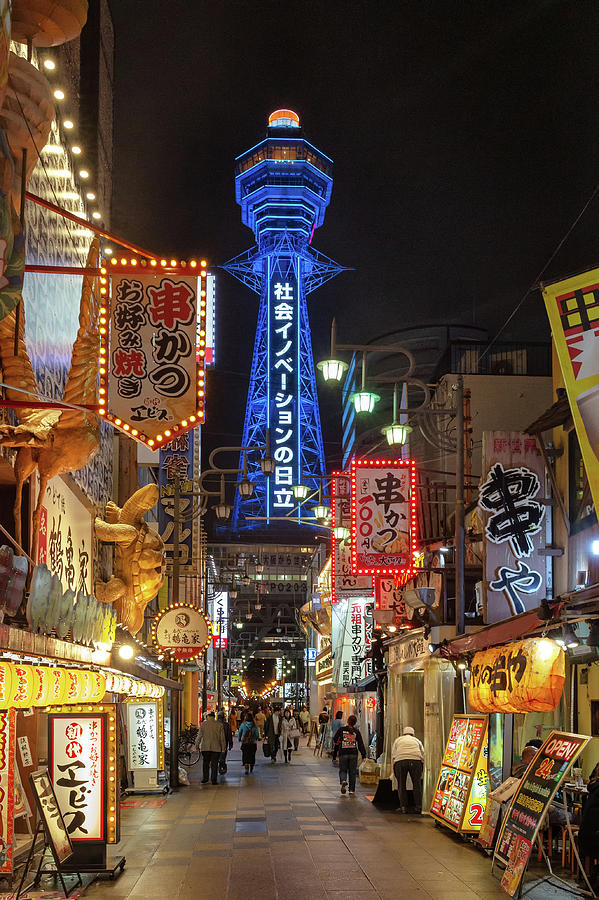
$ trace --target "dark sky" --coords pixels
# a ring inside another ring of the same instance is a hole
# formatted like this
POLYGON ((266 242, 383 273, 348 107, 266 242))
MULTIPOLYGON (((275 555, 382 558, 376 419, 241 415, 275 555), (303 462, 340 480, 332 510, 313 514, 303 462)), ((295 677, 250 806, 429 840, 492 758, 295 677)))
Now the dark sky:
MULTIPOLYGON (((264 136, 268 113, 284 105, 298 111, 308 138, 335 160, 333 197, 323 227, 315 234, 314 245, 341 263, 354 267, 312 295, 309 302, 315 357, 325 355, 331 316, 337 315, 341 340, 364 340, 403 325, 429 321, 475 321, 495 334, 536 277, 599 182, 599 5, 595 2, 565 0, 368 2, 240 0, 112 0, 116 34, 114 230, 157 253, 204 256, 219 265, 254 243, 234 201, 233 158, 264 136)), ((208 427, 217 442, 236 443, 240 439, 258 298, 223 272, 218 282, 218 368, 209 385, 208 427), (218 413, 226 404, 232 410, 226 418, 218 413)), ((544 277, 555 277, 599 264, 599 198, 595 199, 544 277)), ((541 340, 548 332, 539 293, 532 292, 506 334, 541 340)), ((324 399, 325 439, 339 428, 331 397, 324 399)))

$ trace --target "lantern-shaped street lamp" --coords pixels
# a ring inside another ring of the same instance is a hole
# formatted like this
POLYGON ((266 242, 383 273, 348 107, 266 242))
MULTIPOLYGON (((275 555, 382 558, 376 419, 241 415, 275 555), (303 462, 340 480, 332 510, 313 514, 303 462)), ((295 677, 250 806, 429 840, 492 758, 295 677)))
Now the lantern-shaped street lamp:
POLYGON ((408 424, 401 424, 397 422, 398 414, 398 385, 396 381, 394 385, 393 404, 393 421, 391 425, 386 426, 381 429, 381 433, 385 436, 389 446, 401 446, 405 444, 410 433, 413 429, 408 424))
POLYGON ((218 524, 226 524, 229 520, 232 514, 232 506, 226 502, 225 493, 225 486, 224 475, 221 475, 220 488, 220 496, 219 503, 214 506, 214 510, 218 524))
POLYGON ((348 368, 348 364, 341 360, 335 358, 335 347, 336 325, 335 319, 333 319, 331 330, 331 358, 318 363, 317 367, 322 374, 325 382, 340 384, 348 368))
POLYGON ((333 528, 333 533, 336 540, 343 541, 347 540, 350 536, 350 530, 346 527, 342 525, 335 525, 333 528))
POLYGON ((293 493, 295 499, 301 502, 305 500, 308 496, 309 490, 308 486, 301 484, 292 485, 291 489, 293 493))

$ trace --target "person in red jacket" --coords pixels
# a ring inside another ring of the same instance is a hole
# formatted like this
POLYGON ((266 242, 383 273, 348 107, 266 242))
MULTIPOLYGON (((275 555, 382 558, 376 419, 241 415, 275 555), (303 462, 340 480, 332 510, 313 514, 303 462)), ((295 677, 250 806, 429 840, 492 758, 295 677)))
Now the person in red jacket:
POLYGON ((341 793, 345 795, 349 779, 349 794, 354 795, 359 751, 364 760, 366 756, 366 751, 363 739, 359 730, 355 728, 357 721, 356 716, 350 715, 346 726, 341 727, 336 733, 333 752, 333 761, 339 754, 339 776, 341 793))

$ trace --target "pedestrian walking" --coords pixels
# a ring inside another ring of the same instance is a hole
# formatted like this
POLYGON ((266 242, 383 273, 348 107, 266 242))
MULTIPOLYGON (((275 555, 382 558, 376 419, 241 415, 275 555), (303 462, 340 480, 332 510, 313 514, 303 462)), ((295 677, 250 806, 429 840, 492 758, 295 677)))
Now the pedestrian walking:
POLYGON ((260 707, 254 716, 254 724, 258 727, 260 740, 262 739, 264 731, 264 726, 266 719, 266 717, 263 711, 262 707, 260 707))
POLYGON ((233 737, 237 731, 237 718, 236 711, 235 707, 232 707, 229 714, 229 723, 233 737))
POLYGON ((230 726, 226 719, 224 710, 220 710, 217 715, 217 721, 222 725, 225 737, 225 750, 220 754, 218 766, 219 775, 226 774, 227 770, 227 764, 226 760, 227 756, 227 752, 233 748, 233 738, 230 726))
POLYGON ((299 718, 301 726, 302 732, 305 736, 308 731, 310 720, 310 714, 305 704, 299 714, 299 718))
MULTIPOLYGON (((342 710, 338 710, 332 723, 331 727, 331 731, 332 745, 334 749, 336 735, 339 729, 343 727, 343 716, 344 714, 342 710)), ((338 765, 338 763, 335 754, 333 754, 332 762, 333 766, 338 765)))
POLYGON ((333 760, 339 754, 339 776, 341 793, 345 794, 349 783, 349 795, 355 794, 355 788, 358 758, 358 751, 361 755, 362 759, 366 759, 366 749, 360 731, 356 728, 357 720, 356 716, 350 715, 347 724, 338 729, 333 751, 333 760))
POLYGON ((321 746, 324 738, 325 729, 329 721, 329 716, 328 709, 325 704, 318 718, 319 728, 319 734, 318 745, 321 746))
POLYGON ((257 743, 259 736, 259 730, 255 723, 251 712, 246 711, 244 722, 240 725, 238 736, 242 752, 242 763, 245 768, 245 773, 253 772, 255 763, 256 755, 257 743))
POLYGON ((270 746, 271 762, 276 763, 277 753, 280 745, 281 725, 282 718, 277 707, 266 720, 264 728, 264 735, 270 746))
POLYGON ((199 727, 199 739, 203 762, 203 771, 202 784, 206 784, 210 777, 213 785, 218 783, 218 766, 221 753, 226 750, 225 735, 222 723, 216 720, 214 711, 210 711, 199 727))
POLYGON ((281 740, 281 746, 283 750, 285 763, 291 762, 291 755, 294 748, 294 740, 297 736, 299 740, 299 731, 295 717, 291 714, 291 710, 289 707, 285 709, 284 715, 281 721, 281 728, 280 732, 281 740))
POLYGON ((407 813, 407 792, 406 783, 408 772, 412 780, 415 812, 420 815, 422 808, 422 779, 424 759, 424 747, 420 740, 416 738, 414 728, 406 725, 403 730, 403 734, 396 739, 392 746, 392 761, 393 771, 398 784, 400 807, 402 813, 407 813))

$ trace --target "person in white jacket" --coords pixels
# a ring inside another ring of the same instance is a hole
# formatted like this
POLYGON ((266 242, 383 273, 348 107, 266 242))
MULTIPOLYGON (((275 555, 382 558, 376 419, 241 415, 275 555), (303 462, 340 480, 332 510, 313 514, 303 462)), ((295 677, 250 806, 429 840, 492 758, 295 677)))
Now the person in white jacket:
POLYGON ((406 779, 409 771, 413 786, 415 812, 420 815, 422 807, 422 780, 424 757, 424 748, 422 742, 415 737, 414 727, 406 726, 403 730, 403 734, 394 741, 392 748, 392 762, 394 774, 398 784, 400 807, 402 813, 407 813, 407 798, 406 779))

